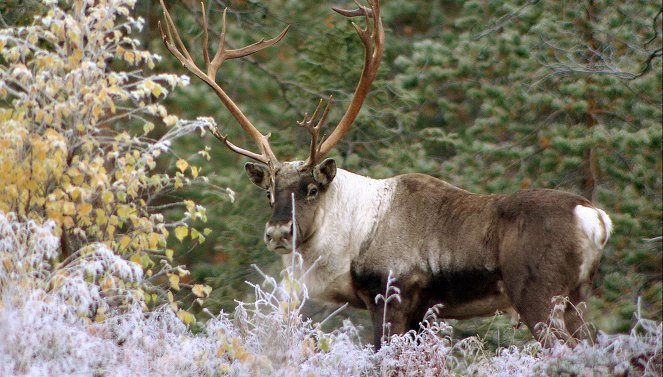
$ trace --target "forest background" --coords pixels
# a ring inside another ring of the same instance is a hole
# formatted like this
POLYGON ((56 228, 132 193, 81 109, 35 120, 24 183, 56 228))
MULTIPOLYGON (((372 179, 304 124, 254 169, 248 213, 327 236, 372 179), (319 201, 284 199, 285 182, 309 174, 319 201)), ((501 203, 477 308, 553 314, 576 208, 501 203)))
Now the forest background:
MULTIPOLYGON (((377 178, 412 172, 427 173, 473 192, 485 194, 511 192, 526 188, 554 188, 574 192, 589 198, 611 215, 616 229, 607 247, 591 291, 589 320, 605 332, 627 331, 639 296, 647 318, 662 318, 661 200, 662 179, 661 138, 661 8, 657 2, 584 2, 384 1, 383 16, 387 38, 385 56, 375 84, 352 131, 332 155, 344 169, 377 178)), ((248 117, 264 133, 271 132, 275 152, 284 159, 304 158, 309 136, 294 123, 314 108, 318 100, 334 94, 335 102, 329 122, 338 119, 361 71, 362 48, 348 21, 330 11, 331 3, 307 1, 235 1, 210 3, 207 7, 213 30, 219 30, 222 9, 228 5, 229 44, 236 47, 276 35, 286 25, 292 25, 286 39, 276 46, 246 60, 224 63, 219 78, 248 117)), ((263 192, 246 180, 242 159, 210 136, 184 139, 176 147, 184 156, 208 145, 212 160, 199 163, 215 185, 232 189, 234 198, 204 188, 179 194, 207 206, 207 227, 215 230, 202 247, 183 246, 176 255, 191 268, 193 281, 205 282, 213 287, 211 306, 230 310, 253 289, 244 283, 261 278, 251 264, 278 275, 281 259, 264 248, 260 234, 271 213, 263 192)), ((183 118, 213 117, 230 139, 243 146, 251 143, 208 87, 195 79, 189 87, 170 96, 166 107, 183 118)), ((142 37, 147 47, 165 57, 160 67, 165 72, 187 73, 163 48, 156 24, 162 16, 157 2, 139 2, 136 10, 147 19, 142 37)), ((193 51, 201 52, 201 11, 196 1, 170 4, 175 21, 193 51)), ((475 322, 467 330, 477 331, 475 322)))
MULTIPOLYGON (((332 154, 342 168, 377 178, 412 172, 429 174, 476 193, 503 193, 525 188, 554 188, 574 192, 589 198, 609 213, 616 227, 592 284, 587 320, 606 333, 629 331, 639 301, 642 316, 660 321, 663 312, 662 269, 662 127, 661 10, 659 2, 573 1, 413 1, 384 1, 382 13, 387 39, 383 62, 371 92, 353 128, 332 154)), ((347 20, 334 14, 326 2, 281 0, 267 1, 208 1, 206 5, 213 38, 218 35, 222 10, 228 5, 228 44, 242 46, 277 34, 286 24, 292 27, 281 44, 245 59, 225 63, 218 78, 259 130, 272 133, 271 143, 277 155, 285 159, 303 158, 308 149, 308 135, 295 125, 321 99, 333 94, 336 102, 329 119, 334 122, 349 99, 360 72, 363 50, 347 20)), ((232 311, 238 300, 246 300, 255 290, 244 282, 263 279, 252 264, 276 277, 281 269, 280 258, 264 249, 261 231, 271 212, 263 193, 245 178, 242 159, 206 133, 181 137, 173 146, 176 155, 184 157, 210 179, 207 183, 169 192, 160 199, 162 207, 190 200, 206 207, 206 223, 194 223, 192 227, 211 229, 204 243, 171 234, 175 262, 187 265, 192 274, 178 278, 183 285, 205 284, 214 288, 204 304, 210 312, 232 311)), ((235 144, 251 143, 206 85, 194 78, 186 88, 174 90, 164 103, 169 112, 185 120, 211 116, 235 144)), ((164 48, 156 24, 163 16, 157 1, 138 1, 134 13, 146 20, 142 31, 135 35, 146 49, 164 57, 155 66, 156 72, 186 74, 182 66, 164 48)), ((202 41, 200 7, 196 1, 167 3, 177 27, 192 51, 199 54, 202 41)), ((39 1, 9 1, 0 6, 4 25, 29 24, 40 8, 39 1)), ((483 333, 496 324, 486 321, 458 324, 457 335, 483 333)), ((324 318, 332 309, 312 304, 307 310, 314 317, 324 318)), ((164 171, 184 170, 174 161, 157 166, 164 171)), ((171 218, 182 218, 181 205, 165 212, 171 218)), ((367 321, 363 312, 346 311, 357 322, 367 321)), ((156 122, 155 133, 165 133, 164 123, 156 122)), ((180 301, 193 301, 196 296, 181 294, 180 301)), ((192 312, 202 321, 206 314, 197 308, 192 312)))

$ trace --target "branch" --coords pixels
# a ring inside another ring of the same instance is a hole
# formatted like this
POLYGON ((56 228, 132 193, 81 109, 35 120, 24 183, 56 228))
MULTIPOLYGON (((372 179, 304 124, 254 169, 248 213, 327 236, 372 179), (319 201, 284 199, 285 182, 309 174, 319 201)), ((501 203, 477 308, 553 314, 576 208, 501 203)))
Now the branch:
POLYGON ((492 33, 497 31, 513 19, 517 17, 522 14, 525 9, 532 5, 534 5, 541 0, 529 0, 529 1, 516 10, 501 17, 497 20, 493 22, 493 26, 487 29, 480 33, 473 36, 472 39, 476 41, 492 33))
POLYGON ((633 80, 638 78, 642 76, 648 72, 651 68, 651 64, 652 62, 655 58, 663 56, 663 48, 659 48, 650 54, 645 62, 645 65, 641 72, 637 74, 634 74, 632 78, 629 78, 629 80, 633 80))
POLYGON ((644 45, 645 47, 648 45, 658 37, 658 31, 656 27, 657 20, 659 16, 663 13, 663 9, 661 9, 655 16, 652 21, 652 29, 654 32, 654 36, 647 41, 644 45))

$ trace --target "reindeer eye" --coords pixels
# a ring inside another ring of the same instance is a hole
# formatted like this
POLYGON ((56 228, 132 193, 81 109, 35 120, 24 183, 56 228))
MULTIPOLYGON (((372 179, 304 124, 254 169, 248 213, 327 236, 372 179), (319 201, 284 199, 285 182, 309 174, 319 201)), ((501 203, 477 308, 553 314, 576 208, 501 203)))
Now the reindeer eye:
POLYGON ((318 189, 316 185, 314 184, 310 184, 308 188, 308 190, 307 195, 310 197, 317 195, 318 191, 318 189))

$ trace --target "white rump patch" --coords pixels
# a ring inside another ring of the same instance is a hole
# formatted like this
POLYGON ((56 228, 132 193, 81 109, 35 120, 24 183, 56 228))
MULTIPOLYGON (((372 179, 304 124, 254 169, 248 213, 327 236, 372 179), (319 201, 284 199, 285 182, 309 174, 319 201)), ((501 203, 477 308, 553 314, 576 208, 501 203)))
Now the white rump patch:
POLYGON ((607 241, 612 231, 612 223, 608 215, 601 209, 581 205, 577 205, 574 210, 578 223, 583 241, 581 248, 581 253, 582 261, 580 275, 580 281, 586 281, 589 277, 590 269, 594 268, 601 255, 601 252, 607 241))
POLYGON ((575 208, 575 213, 578 220, 583 231, 587 236, 597 247, 602 249, 606 243, 612 230, 612 223, 609 217, 603 210, 596 208, 592 208, 581 205, 577 205, 575 208))

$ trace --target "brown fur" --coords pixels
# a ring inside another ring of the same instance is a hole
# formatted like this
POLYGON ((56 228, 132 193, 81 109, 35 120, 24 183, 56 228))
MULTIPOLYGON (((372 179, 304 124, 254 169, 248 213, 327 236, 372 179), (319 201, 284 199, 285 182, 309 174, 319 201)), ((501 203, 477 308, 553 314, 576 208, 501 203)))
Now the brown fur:
MULTIPOLYGON (((397 192, 387 221, 380 224, 375 238, 353 263, 352 271, 356 289, 363 292, 362 296, 371 298, 384 291, 388 271, 393 268, 401 253, 420 254, 419 261, 425 260, 433 239, 434 252, 450 254, 449 268, 436 273, 421 266, 415 267, 395 283, 401 290, 402 303, 394 303, 387 316, 394 332, 401 333, 410 329, 418 329, 418 324, 427 309, 437 303, 445 304, 440 313, 443 318, 465 318, 493 314, 499 310, 506 310, 512 305, 535 335, 535 324, 548 320, 553 295, 569 296, 575 306, 581 301, 579 274, 580 258, 576 233, 576 222, 573 211, 576 205, 592 206, 587 200, 574 194, 552 190, 528 190, 509 195, 475 195, 428 176, 415 174, 398 177, 397 192), (471 308, 474 300, 484 300, 488 302, 485 307, 471 308), (385 237, 395 233, 397 237, 385 237)), ((376 344, 381 334, 381 306, 367 301, 365 306, 373 313, 376 344)), ((567 326, 573 334, 582 321, 572 311, 567 316, 567 326)))
MULTIPOLYGON (((582 300, 581 287, 589 281, 581 281, 580 267, 583 261, 583 243, 574 209, 579 205, 594 208, 590 202, 580 196, 556 190, 527 190, 507 195, 476 195, 424 174, 408 174, 389 179, 393 188, 393 197, 351 261, 350 268, 350 281, 341 275, 320 298, 332 302, 346 302, 369 310, 374 324, 375 344, 379 348, 382 334, 383 303, 375 303, 375 296, 384 292, 389 272, 394 271, 397 278, 395 284, 400 290, 400 302, 392 301, 386 314, 392 333, 403 333, 412 329, 417 330, 426 311, 435 304, 443 304, 440 317, 459 319, 490 315, 513 308, 536 337, 542 337, 535 325, 547 321, 552 309, 551 299, 555 296, 568 296, 572 305, 578 305, 582 300)), ((304 235, 336 230, 312 228, 312 221, 318 210, 317 197, 323 194, 335 173, 331 173, 323 186, 313 178, 312 168, 301 170, 289 168, 276 173, 274 213, 270 225, 290 220, 291 212, 288 208, 290 193, 295 193, 298 231, 304 235), (307 188, 318 183, 320 191, 315 198, 307 197, 307 188)), ((579 335, 582 318, 573 310, 568 309, 564 314, 564 328, 559 329, 566 339, 579 335)), ((324 209, 342 218, 361 217, 361 213, 337 213, 343 206, 324 209)), ((304 254, 311 251, 305 239, 298 245, 304 254)))

